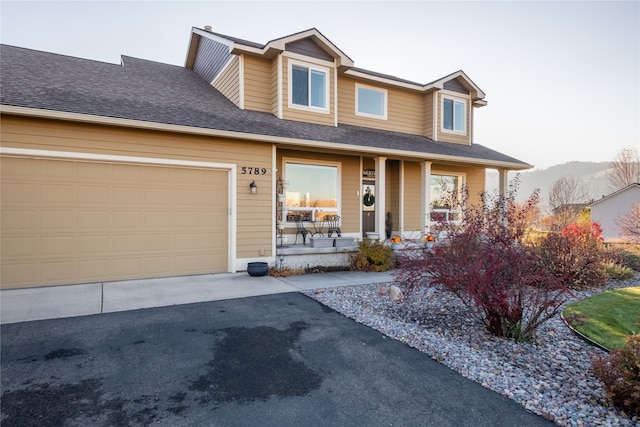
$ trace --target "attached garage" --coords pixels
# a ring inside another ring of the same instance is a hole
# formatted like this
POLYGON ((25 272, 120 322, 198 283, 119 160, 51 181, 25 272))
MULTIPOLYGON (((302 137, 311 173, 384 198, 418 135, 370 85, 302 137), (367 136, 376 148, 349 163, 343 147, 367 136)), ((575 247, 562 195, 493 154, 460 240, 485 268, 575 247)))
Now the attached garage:
POLYGON ((231 228, 230 193, 234 167, 213 163, 32 150, 2 149, 1 186, 2 215, 1 220, 2 288, 10 288, 223 272, 230 271, 231 228))

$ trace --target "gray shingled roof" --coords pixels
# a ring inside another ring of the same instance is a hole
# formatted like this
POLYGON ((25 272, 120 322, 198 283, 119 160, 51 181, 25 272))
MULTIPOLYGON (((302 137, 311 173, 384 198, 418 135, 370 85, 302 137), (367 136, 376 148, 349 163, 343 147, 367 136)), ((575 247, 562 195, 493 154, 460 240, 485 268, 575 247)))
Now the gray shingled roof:
POLYGON ((486 163, 505 162, 520 168, 527 168, 526 163, 477 144, 471 146, 434 141, 425 137, 405 133, 384 131, 350 125, 328 126, 278 119, 271 114, 240 109, 192 71, 186 68, 128 57, 122 57, 123 66, 4 45, 0 45, 0 65, 2 84, 0 91, 0 105, 14 106, 160 123, 278 137, 344 144, 361 147, 365 152, 373 152, 377 149, 393 149, 413 153, 419 158, 429 154, 477 159, 479 164, 486 163))

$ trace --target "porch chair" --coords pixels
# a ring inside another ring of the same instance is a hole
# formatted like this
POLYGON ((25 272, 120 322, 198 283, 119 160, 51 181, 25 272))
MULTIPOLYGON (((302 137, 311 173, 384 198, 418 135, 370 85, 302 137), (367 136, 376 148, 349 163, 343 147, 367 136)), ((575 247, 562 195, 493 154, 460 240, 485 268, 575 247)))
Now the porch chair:
POLYGON ((306 245, 306 236, 311 233, 311 231, 305 228, 303 222, 303 217, 300 215, 294 215, 294 220, 296 224, 297 229, 294 244, 294 246, 297 242, 298 235, 301 234, 303 239, 303 245, 306 245))
POLYGON ((327 236, 327 237, 331 237, 331 236, 334 232, 339 236, 337 237, 341 237, 341 231, 339 225, 340 216, 336 215, 328 215, 324 217, 328 225, 327 236))

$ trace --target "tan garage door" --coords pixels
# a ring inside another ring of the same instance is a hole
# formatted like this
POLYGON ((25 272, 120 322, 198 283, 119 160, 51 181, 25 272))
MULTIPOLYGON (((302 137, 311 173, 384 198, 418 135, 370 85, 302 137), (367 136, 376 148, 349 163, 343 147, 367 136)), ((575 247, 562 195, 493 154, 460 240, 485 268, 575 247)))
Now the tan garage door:
POLYGON ((228 173, 222 170, 152 165, 4 157, 1 164, 2 188, 1 198, 2 206, 1 228, 2 288, 8 288, 170 276, 228 271, 228 173))

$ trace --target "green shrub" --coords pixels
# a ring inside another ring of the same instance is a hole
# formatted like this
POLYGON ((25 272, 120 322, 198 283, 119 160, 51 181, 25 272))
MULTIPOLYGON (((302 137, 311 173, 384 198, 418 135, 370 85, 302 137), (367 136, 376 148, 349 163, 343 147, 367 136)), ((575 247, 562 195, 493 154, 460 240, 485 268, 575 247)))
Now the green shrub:
POLYGON ((609 247, 605 252, 605 257, 609 260, 613 262, 622 266, 627 267, 633 270, 640 272, 640 251, 635 247, 631 247, 627 249, 620 248, 616 247, 609 247))
POLYGON ((385 245, 384 243, 376 241, 372 242, 366 241, 359 242, 359 252, 351 256, 351 266, 353 270, 378 272, 385 271, 392 269, 394 265, 394 257, 391 248, 385 245))
POLYGON ((626 266, 618 264, 612 261, 608 261, 604 263, 606 271, 609 278, 616 280, 624 280, 633 278, 635 275, 634 271, 630 268, 626 266))
POLYGON ((608 396, 615 405, 626 411, 629 411, 633 415, 640 416, 640 334, 627 337, 627 346, 617 350, 612 351, 609 355, 594 359, 592 366, 594 373, 603 383, 608 396))

